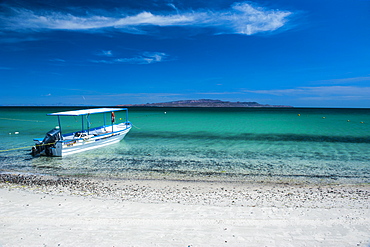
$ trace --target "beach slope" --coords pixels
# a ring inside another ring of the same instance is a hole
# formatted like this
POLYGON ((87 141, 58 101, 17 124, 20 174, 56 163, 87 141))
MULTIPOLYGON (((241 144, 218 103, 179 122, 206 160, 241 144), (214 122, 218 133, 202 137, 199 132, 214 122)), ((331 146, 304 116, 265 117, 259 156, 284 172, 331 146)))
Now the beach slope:
MULTIPOLYGON (((5 182, 0 183, 0 246, 187 246, 369 246, 370 233, 369 186, 318 187, 297 185, 270 185, 173 181, 76 181, 67 180, 69 185, 52 184, 47 186, 42 182, 26 185, 21 183, 5 182), (100 193, 109 188, 109 192, 100 193)), ((33 177, 32 181, 41 180, 33 177)))

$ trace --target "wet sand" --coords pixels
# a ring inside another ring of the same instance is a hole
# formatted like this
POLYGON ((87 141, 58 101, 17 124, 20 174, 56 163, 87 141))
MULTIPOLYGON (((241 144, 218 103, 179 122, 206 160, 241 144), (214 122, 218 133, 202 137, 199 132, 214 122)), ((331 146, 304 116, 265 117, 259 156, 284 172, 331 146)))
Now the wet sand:
POLYGON ((281 183, 214 182, 153 180, 103 180, 30 175, 0 174, 0 246, 370 246, 370 185, 324 185, 281 183))

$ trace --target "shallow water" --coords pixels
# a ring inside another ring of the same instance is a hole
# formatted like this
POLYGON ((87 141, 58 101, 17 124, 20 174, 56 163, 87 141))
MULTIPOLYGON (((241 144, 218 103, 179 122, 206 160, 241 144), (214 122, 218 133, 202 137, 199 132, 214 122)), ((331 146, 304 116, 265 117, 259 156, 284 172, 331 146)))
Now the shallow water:
MULTIPOLYGON (((61 158, 40 157, 32 158, 29 154, 33 138, 44 137, 45 133, 58 124, 56 117, 46 116, 46 113, 68 110, 72 108, 44 108, 40 107, 12 108, 2 107, 0 113, 0 171, 13 171, 59 175, 108 177, 112 178, 168 179, 261 181, 332 183, 370 183, 370 109, 359 109, 237 108, 129 108, 129 117, 134 126, 130 133, 120 143, 99 149, 61 158)), ((81 129, 81 118, 62 117, 62 127, 64 132, 81 129)), ((94 116, 91 120, 92 124, 101 125, 102 119, 94 116)), ((116 115, 117 119, 125 116, 116 115)))

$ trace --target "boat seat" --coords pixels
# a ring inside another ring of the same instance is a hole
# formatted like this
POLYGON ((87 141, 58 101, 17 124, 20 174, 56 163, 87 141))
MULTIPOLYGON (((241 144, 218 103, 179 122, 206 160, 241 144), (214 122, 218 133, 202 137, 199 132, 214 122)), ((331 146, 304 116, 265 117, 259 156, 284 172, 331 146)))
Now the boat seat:
POLYGON ((72 139, 78 139, 83 138, 85 139, 90 137, 94 135, 89 135, 85 132, 77 132, 75 133, 74 134, 74 138, 72 139))

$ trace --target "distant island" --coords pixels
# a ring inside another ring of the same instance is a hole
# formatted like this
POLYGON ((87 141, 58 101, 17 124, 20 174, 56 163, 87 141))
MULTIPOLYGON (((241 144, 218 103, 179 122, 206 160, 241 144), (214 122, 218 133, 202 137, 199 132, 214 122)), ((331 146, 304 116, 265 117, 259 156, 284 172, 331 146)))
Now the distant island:
POLYGON ((183 100, 175 101, 160 103, 135 104, 123 105, 119 105, 117 106, 136 107, 291 107, 293 106, 280 105, 276 105, 260 104, 256 102, 234 102, 217 100, 207 99, 201 99, 197 100, 183 100))

